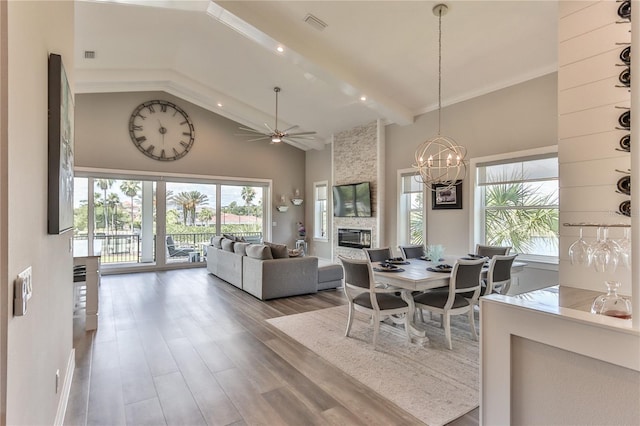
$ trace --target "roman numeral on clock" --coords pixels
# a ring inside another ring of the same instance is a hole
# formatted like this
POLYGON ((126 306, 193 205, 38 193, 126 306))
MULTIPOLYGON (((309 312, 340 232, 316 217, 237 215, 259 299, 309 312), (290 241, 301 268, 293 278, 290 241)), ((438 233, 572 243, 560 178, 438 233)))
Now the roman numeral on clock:
POLYGON ((145 151, 150 154, 152 154, 155 148, 155 146, 154 145, 150 145, 145 151))
POLYGON ((141 137, 137 137, 136 140, 139 144, 141 144, 147 140, 148 139, 144 136, 139 136, 141 137))
POLYGON ((163 148, 161 151, 160 157, 164 159, 165 157, 166 159, 165 151, 163 148))
POLYGON ((141 131, 143 130, 143 126, 139 125, 133 125, 133 130, 136 131, 141 131))
POLYGON ((185 148, 188 148, 189 146, 189 144, 183 141, 181 141, 180 144, 181 145, 185 148))

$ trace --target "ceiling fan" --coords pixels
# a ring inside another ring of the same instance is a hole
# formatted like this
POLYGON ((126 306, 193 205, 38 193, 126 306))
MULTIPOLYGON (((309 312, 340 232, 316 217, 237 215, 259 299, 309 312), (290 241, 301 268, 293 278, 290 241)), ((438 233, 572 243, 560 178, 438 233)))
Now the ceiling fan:
POLYGON ((284 130, 278 130, 278 93, 282 90, 278 87, 274 87, 274 91, 276 95, 275 124, 274 128, 272 128, 266 123, 264 123, 265 127, 269 130, 269 133, 265 133, 248 127, 241 127, 238 129, 252 133, 238 134, 238 136, 253 136, 260 135, 260 136, 249 140, 249 142, 264 140, 270 140, 270 144, 277 144, 287 140, 295 142, 296 139, 308 140, 312 140, 314 139, 313 135, 317 133, 313 131, 290 133, 290 131, 300 127, 297 125, 292 126, 284 130))

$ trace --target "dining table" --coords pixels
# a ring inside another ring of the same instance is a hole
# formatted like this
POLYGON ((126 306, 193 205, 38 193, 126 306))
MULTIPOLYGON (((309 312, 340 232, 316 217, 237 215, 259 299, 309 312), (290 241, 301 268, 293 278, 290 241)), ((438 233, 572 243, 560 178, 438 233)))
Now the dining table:
MULTIPOLYGON (((415 323, 415 306, 412 293, 418 291, 424 291, 439 288, 445 288, 449 285, 452 269, 446 271, 437 267, 441 265, 449 265, 453 267, 458 259, 472 259, 466 256, 446 256, 436 262, 421 258, 414 258, 403 261, 399 261, 391 263, 398 269, 385 270, 382 266, 387 262, 373 262, 372 265, 376 282, 398 288, 402 298, 409 304, 409 330, 411 335, 418 338, 422 344, 428 341, 425 329, 415 323)), ((512 275, 522 272, 527 264, 521 261, 514 261, 512 265, 512 275)), ((481 273, 482 278, 486 278, 488 270, 488 260, 481 273)))

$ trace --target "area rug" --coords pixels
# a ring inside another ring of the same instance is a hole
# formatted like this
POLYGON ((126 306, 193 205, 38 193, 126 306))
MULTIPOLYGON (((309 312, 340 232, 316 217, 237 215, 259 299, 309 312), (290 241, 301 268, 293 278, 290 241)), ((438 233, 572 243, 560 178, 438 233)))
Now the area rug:
POLYGON ((478 343, 471 338, 466 315, 452 317, 452 333, 453 351, 447 348, 444 330, 439 327, 439 321, 433 321, 425 317, 428 342, 420 344, 408 343, 403 329, 382 323, 376 351, 372 347, 373 327, 369 324, 368 316, 357 313, 348 339, 344 335, 348 311, 347 305, 270 319, 269 323, 305 346, 341 370, 430 426, 443 425, 465 414, 479 405, 479 373, 478 366, 479 354, 478 343))

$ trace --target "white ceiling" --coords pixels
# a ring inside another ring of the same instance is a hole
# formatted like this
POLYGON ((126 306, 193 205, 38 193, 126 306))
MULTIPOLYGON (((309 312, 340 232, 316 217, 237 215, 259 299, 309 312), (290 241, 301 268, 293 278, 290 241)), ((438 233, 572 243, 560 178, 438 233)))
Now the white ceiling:
MULTIPOLYGON (((437 1, 242 1, 174 0, 162 1, 140 0, 76 2, 75 34, 76 93, 163 90, 245 125, 265 131, 264 123, 275 125, 275 86, 280 86, 278 129, 299 125, 301 130, 318 132, 316 141, 293 144, 302 149, 319 148, 334 133, 378 119, 402 125, 411 124, 415 116, 437 108, 438 42, 438 18, 431 12, 437 1), (302 20, 310 12, 328 25, 320 32, 302 20), (84 59, 85 50, 96 51, 95 59, 84 59), (285 48, 284 54, 274 50, 279 45, 285 48)), ((444 106, 557 71, 557 1, 456 1, 448 1, 449 11, 442 21, 442 102, 444 106)))

